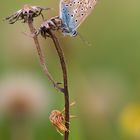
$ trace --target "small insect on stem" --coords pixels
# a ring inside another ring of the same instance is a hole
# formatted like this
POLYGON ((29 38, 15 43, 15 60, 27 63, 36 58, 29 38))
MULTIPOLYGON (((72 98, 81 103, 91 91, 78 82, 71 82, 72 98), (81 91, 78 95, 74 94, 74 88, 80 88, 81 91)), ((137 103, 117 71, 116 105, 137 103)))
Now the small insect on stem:
MULTIPOLYGON (((54 109, 51 113, 49 118, 51 123, 52 123, 52 124, 56 129, 59 134, 63 136, 65 132, 69 132, 70 131, 66 128, 65 123, 66 121, 65 120, 64 113, 65 109, 61 110, 63 111, 55 110, 54 109)), ((77 116, 71 115, 70 114, 70 118, 74 118, 77 116)), ((75 105, 75 102, 73 102, 69 105, 71 106, 75 105)), ((69 123, 70 125, 70 122, 66 122, 69 123)))
POLYGON ((53 110, 51 113, 50 117, 49 118, 51 122, 55 127, 58 132, 59 132, 62 136, 64 132, 69 131, 66 127, 65 124, 65 119, 64 115, 61 111, 57 110, 53 110))

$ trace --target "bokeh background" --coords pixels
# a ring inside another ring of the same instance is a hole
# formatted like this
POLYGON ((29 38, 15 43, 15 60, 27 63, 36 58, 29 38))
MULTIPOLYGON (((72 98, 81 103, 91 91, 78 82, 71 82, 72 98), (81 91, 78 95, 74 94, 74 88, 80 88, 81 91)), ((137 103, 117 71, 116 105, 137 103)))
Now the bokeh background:
MULTIPOLYGON (((140 138, 140 0, 119 0, 115 1, 109 0, 99 0, 99 1, 94 11, 80 27, 78 31, 84 38, 86 40, 90 42, 91 46, 87 46, 78 36, 74 38, 68 37, 63 37, 60 32, 57 35, 64 50, 67 61, 69 78, 70 94, 71 102, 76 100, 76 105, 71 108, 71 114, 79 116, 71 121, 70 140, 139 140, 140 138)), ((0 139, 5 140, 35 140, 51 140, 55 139, 59 140, 64 139, 56 131, 54 127, 50 123, 48 119, 50 111, 54 109, 63 110, 63 95, 55 90, 44 74, 40 66, 34 44, 31 38, 22 34, 22 32, 30 33, 27 25, 19 22, 13 25, 10 25, 6 22, 2 21, 3 18, 11 14, 15 11, 21 8, 24 4, 39 5, 46 7, 51 7, 54 9, 43 13, 46 19, 59 14, 59 0, 23 0, 19 1, 15 0, 7 0, 3 1, 1 0, 0 9, 0 63, 0 139), (21 111, 20 115, 16 113, 21 111)), ((40 42, 46 56, 46 61, 51 72, 58 81, 62 81, 60 68, 57 56, 52 43, 50 39, 45 40, 40 37, 40 42)), ((39 26, 42 18, 37 18, 35 22, 37 28, 39 26)))

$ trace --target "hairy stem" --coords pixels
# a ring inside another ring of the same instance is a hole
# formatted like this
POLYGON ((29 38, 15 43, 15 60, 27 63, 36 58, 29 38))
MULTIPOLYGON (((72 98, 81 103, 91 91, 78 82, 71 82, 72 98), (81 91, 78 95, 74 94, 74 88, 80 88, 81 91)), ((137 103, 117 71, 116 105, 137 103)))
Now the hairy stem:
MULTIPOLYGON (((45 58, 39 43, 38 38, 35 34, 33 37, 33 38, 37 51, 39 57, 40 63, 44 71, 48 78, 53 84, 55 88, 62 92, 63 92, 63 89, 60 87, 59 86, 60 83, 56 82, 53 78, 49 71, 45 62, 45 58)), ((28 25, 31 32, 33 35, 35 33, 35 29, 32 21, 28 21, 28 25)))
MULTIPOLYGON (((67 129, 68 130, 69 130, 69 120, 70 122, 69 118, 70 120, 69 111, 69 97, 68 84, 67 69, 67 68, 65 60, 64 53, 62 49, 56 36, 54 36, 56 35, 52 33, 50 29, 49 32, 49 33, 54 43, 56 51, 57 51, 60 61, 63 74, 64 88, 64 92, 65 108, 65 125, 67 129)), ((69 132, 70 131, 66 131, 64 135, 64 140, 68 140, 69 136, 69 132)))

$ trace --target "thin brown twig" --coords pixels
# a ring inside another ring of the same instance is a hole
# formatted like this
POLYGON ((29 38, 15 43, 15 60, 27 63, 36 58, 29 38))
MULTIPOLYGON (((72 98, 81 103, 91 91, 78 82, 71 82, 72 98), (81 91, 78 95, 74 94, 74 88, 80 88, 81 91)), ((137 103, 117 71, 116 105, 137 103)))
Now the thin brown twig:
MULTIPOLYGON (((44 71, 48 78, 53 84, 55 88, 62 92, 63 92, 63 88, 59 87, 59 83, 60 85, 61 83, 56 82, 50 73, 45 62, 45 58, 39 43, 37 35, 34 35, 33 38, 37 51, 39 57, 40 63, 44 71)), ((33 34, 35 33, 35 30, 32 19, 31 21, 28 21, 28 25, 32 35, 33 34)))
MULTIPOLYGON (((69 124, 70 120, 69 111, 69 97, 68 84, 67 69, 66 63, 65 60, 64 53, 62 49, 56 36, 55 37, 55 33, 54 35, 50 29, 49 32, 49 33, 54 43, 56 51, 57 51, 60 61, 63 74, 64 88, 64 92, 65 108, 65 125, 67 129, 68 130, 69 130, 69 124)), ((65 131, 64 138, 64 140, 68 140, 69 136, 69 132, 70 131, 65 131)))
MULTIPOLYGON (((68 130, 69 130, 69 123, 70 119, 69 112, 69 100, 68 83, 67 70, 64 54, 62 49, 57 38, 51 31, 50 29, 49 32, 49 33, 54 43, 55 47, 56 50, 59 57, 62 70, 63 74, 64 88, 59 87, 59 85, 53 78, 49 72, 45 62, 44 55, 42 51, 39 43, 38 38, 36 35, 33 37, 36 47, 40 61, 42 67, 45 73, 48 77, 51 82, 52 80, 53 85, 60 91, 64 93, 65 107, 65 125, 67 129, 68 130)), ((32 21, 28 21, 28 25, 32 34, 34 34, 35 30, 34 26, 33 25, 32 21)), ((69 136, 69 132, 70 131, 66 131, 64 135, 64 140, 68 140, 69 136)))

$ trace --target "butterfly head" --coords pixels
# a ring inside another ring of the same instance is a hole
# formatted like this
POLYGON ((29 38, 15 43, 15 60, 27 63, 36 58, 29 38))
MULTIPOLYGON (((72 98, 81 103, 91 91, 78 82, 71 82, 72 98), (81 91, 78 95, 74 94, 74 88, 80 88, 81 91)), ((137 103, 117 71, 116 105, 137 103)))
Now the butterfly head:
POLYGON ((77 35, 77 31, 73 31, 72 33, 72 37, 76 37, 77 35))
POLYGON ((62 31, 64 35, 68 35, 72 37, 76 37, 78 33, 77 32, 76 30, 70 31, 72 30, 68 30, 64 28, 62 28, 62 31))

